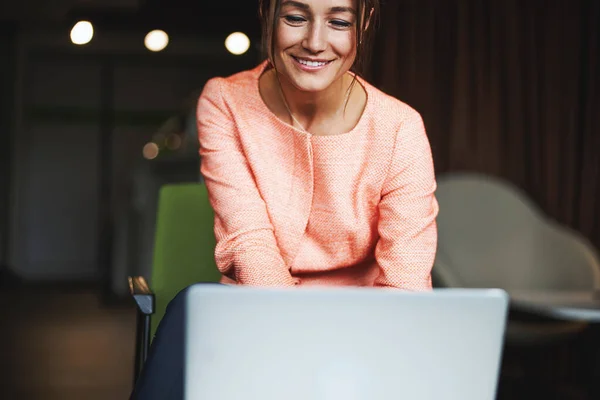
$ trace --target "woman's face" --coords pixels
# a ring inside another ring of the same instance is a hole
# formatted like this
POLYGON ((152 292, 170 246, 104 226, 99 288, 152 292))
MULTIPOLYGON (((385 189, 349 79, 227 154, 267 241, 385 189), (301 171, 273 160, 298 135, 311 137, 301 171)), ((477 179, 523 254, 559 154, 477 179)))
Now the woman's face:
POLYGON ((334 82, 345 74, 353 66, 356 55, 356 0, 281 0, 282 5, 277 28, 274 34, 274 52, 273 57, 278 71, 284 75, 299 90, 309 92, 318 92, 326 89, 334 82))

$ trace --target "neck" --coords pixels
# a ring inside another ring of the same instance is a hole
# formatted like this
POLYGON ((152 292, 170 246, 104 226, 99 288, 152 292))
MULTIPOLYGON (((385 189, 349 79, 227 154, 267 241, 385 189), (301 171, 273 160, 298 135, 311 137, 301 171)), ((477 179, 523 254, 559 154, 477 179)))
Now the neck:
POLYGON ((336 116, 345 105, 346 100, 350 84, 350 80, 344 75, 324 90, 319 92, 307 92, 299 90, 295 87, 282 75, 278 74, 279 83, 287 104, 294 115, 305 127, 336 116))

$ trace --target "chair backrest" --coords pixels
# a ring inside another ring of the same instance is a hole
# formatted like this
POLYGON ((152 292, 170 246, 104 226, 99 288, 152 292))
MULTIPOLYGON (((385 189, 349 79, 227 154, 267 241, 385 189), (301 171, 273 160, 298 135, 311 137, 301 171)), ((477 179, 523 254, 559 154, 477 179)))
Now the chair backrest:
POLYGON ((543 290, 557 289, 566 290, 583 290, 600 287, 600 263, 595 249, 579 234, 549 219, 519 190, 506 182, 487 176, 470 173, 444 175, 438 178, 438 187, 436 194, 440 207, 438 222, 439 236, 434 275, 441 286, 462 287, 493 287, 508 290, 514 289, 543 290))
POLYGON ((153 334, 164 313, 168 303, 179 291, 196 282, 218 282, 221 276, 216 266, 214 256, 215 243, 214 230, 214 214, 209 202, 206 185, 198 183, 186 183, 184 184, 169 184, 162 187, 159 196, 155 235, 155 241, 151 279, 151 285, 156 301, 156 312, 152 320, 152 332, 153 334))

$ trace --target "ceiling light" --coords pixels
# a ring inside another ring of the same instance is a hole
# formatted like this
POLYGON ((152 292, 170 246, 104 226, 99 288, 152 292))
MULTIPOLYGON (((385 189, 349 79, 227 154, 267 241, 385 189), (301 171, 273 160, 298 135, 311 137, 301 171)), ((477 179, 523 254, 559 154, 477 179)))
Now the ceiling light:
POLYGON ((225 42, 226 47, 229 52, 235 55, 241 55, 247 52, 250 46, 250 40, 246 34, 239 32, 231 33, 227 38, 225 42))
POLYGON ((156 144, 152 142, 146 144, 143 148, 142 153, 144 158, 148 160, 152 160, 156 158, 159 154, 160 150, 157 144, 156 144))
POLYGON ((92 24, 88 21, 78 21, 73 27, 70 33, 71 42, 77 45, 83 45, 89 43, 92 39, 94 34, 94 30, 92 24))
POLYGON ((165 31, 159 30, 153 30, 147 34, 144 40, 144 43, 147 49, 154 52, 159 52, 166 48, 169 42, 169 37, 165 31))

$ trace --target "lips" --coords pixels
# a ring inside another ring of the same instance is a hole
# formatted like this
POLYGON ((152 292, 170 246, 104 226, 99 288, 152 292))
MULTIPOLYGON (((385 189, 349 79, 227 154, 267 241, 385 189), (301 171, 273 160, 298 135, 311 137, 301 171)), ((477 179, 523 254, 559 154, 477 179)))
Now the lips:
POLYGON ((294 57, 292 57, 293 59, 300 68, 304 70, 313 71, 321 70, 322 69, 329 65, 332 61, 330 61, 320 60, 316 61, 305 59, 294 57))

